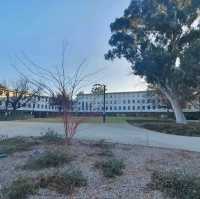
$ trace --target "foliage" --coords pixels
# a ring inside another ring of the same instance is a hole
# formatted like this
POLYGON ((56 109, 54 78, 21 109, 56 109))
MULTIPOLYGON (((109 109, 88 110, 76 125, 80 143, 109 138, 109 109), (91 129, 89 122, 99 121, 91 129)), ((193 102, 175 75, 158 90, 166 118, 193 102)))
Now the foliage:
POLYGON ((186 100, 187 101, 193 98, 199 90, 200 58, 200 33, 199 24, 194 28, 194 21, 198 18, 200 5, 198 0, 192 0, 188 1, 180 0, 179 1, 173 0, 133 0, 125 11, 123 16, 115 20, 111 25, 112 36, 111 37, 109 43, 112 48, 105 56, 106 59, 125 58, 130 64, 135 74, 145 78, 148 83, 156 86, 168 98, 174 109, 180 101, 186 100), (174 101, 176 101, 176 105, 173 105, 174 101))
POLYGON ((125 164, 124 164, 123 160, 112 159, 107 161, 101 162, 97 162, 95 163, 95 167, 98 168, 102 169, 103 173, 104 176, 110 178, 111 178, 122 175, 123 173, 123 169, 125 168, 125 164))
POLYGON ((24 178, 20 177, 15 180, 10 186, 6 187, 2 190, 2 199, 26 199, 29 195, 33 195, 36 194, 40 187, 41 188, 48 188, 48 189, 56 191, 60 193, 71 193, 74 189, 75 187, 79 187, 86 186, 87 184, 87 180, 83 175, 81 171, 76 169, 69 169, 62 173, 57 173, 53 175, 47 176, 41 176, 34 178, 27 178, 29 177, 24 178))
POLYGON ((41 177, 39 184, 40 184, 40 187, 44 188, 48 188, 52 190, 54 190, 60 193, 68 193, 72 192, 75 187, 87 186, 87 180, 83 175, 81 171, 79 170, 70 169, 61 174, 56 174, 51 176, 47 176, 41 177))
POLYGON ((8 187, 4 188, 2 192, 3 198, 4 199, 24 199, 28 197, 28 195, 34 194, 38 192, 39 186, 30 178, 24 178, 20 177, 13 181, 13 183, 8 187))
POLYGON ((44 141, 48 143, 54 143, 61 142, 61 144, 64 140, 63 137, 53 130, 49 128, 48 129, 43 135, 42 133, 42 137, 41 135, 40 140, 44 141))
POLYGON ((38 170, 41 169, 52 167, 58 167, 66 163, 69 163, 72 159, 68 154, 57 151, 53 152, 47 152, 43 154, 38 157, 34 157, 28 160, 28 161, 24 167, 26 169, 38 170))
POLYGON ((162 192, 167 196, 171 198, 182 199, 199 199, 200 193, 200 177, 190 175, 184 172, 179 171, 173 172, 160 172, 156 171, 152 174, 151 178, 151 182, 150 185, 153 190, 158 190, 162 192))
POLYGON ((20 137, 16 137, 14 138, 10 138, 0 141, 0 152, 2 153, 11 154, 16 152, 27 151, 25 150, 30 150, 31 147, 36 145, 40 143, 39 142, 31 138, 24 138, 20 137))
POLYGON ((164 122, 166 123, 159 122, 161 123, 157 122, 159 123, 148 123, 140 124, 142 127, 147 129, 152 130, 169 134, 181 135, 186 136, 195 136, 200 137, 200 125, 195 123, 191 123, 184 125, 172 123, 170 123, 164 122))

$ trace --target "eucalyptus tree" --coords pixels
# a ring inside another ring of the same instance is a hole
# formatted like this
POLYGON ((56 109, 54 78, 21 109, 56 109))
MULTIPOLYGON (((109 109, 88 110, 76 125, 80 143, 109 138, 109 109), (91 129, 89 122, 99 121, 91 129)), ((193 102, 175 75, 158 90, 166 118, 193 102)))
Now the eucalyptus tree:
POLYGON ((133 0, 125 11, 122 17, 116 19, 111 25, 111 29, 112 35, 109 41, 111 48, 105 56, 106 59, 113 60, 116 58, 125 58, 130 64, 135 75, 145 78, 146 82, 158 88, 167 98, 169 100, 174 111, 177 123, 187 123, 181 106, 181 102, 190 100, 199 92, 200 62, 200 30, 199 26, 200 16, 200 0, 133 0))

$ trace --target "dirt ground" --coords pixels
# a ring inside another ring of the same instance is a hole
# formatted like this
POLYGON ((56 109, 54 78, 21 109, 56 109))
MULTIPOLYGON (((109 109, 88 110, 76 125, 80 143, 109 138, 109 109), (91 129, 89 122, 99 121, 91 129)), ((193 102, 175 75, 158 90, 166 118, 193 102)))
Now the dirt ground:
POLYGON ((112 144, 110 143, 106 145, 99 142, 86 141, 80 140, 74 140, 70 146, 66 146, 66 144, 43 144, 31 147, 28 151, 18 152, 14 153, 3 159, 0 159, 0 188, 11 184, 13 180, 20 176, 26 176, 35 177, 43 174, 47 175, 56 171, 62 171, 68 168, 79 168, 88 181, 87 186, 75 189, 71 196, 61 194, 45 189, 40 189, 38 193, 33 196, 29 196, 29 199, 65 199, 69 198, 80 199, 162 199, 163 197, 160 192, 150 190, 147 185, 150 181, 152 172, 156 170, 170 170, 183 169, 198 174, 200 173, 200 153, 176 150, 148 147, 133 145, 112 144), (64 165, 59 168, 51 168, 35 171, 22 169, 23 165, 27 162, 32 155, 36 153, 44 152, 45 151, 63 151, 70 154, 73 158, 73 161, 64 165), (110 159, 112 158, 116 158, 124 161, 125 165, 125 169, 123 171, 123 175, 113 178, 108 178, 104 177, 101 170, 94 167, 95 163, 101 161, 110 159), (106 151, 110 151, 109 155, 106 151))

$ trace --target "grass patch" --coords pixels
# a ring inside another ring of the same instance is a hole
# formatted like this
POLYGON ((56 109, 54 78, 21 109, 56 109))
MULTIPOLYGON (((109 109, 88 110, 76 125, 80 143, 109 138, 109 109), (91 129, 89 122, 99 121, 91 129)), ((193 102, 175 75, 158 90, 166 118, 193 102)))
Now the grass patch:
POLYGON ((24 151, 30 150, 30 148, 34 146, 39 144, 39 143, 36 139, 30 138, 14 137, 16 138, 11 138, 3 140, 0 141, 0 153, 12 154, 12 153, 24 151))
POLYGON ((64 142, 64 138, 55 131, 49 128, 48 128, 47 132, 46 132, 40 137, 38 138, 42 141, 48 143, 62 143, 64 142))
POLYGON ((167 197, 179 199, 199 199, 200 197, 200 177, 192 176, 183 172, 160 172, 156 171, 152 174, 151 179, 150 187, 154 190, 158 190, 160 191, 167 197))
POLYGON ((10 186, 3 189, 2 192, 2 199, 25 199, 29 196, 27 195, 32 195, 36 194, 39 188, 38 184, 37 184, 32 180, 34 179, 28 178, 24 178, 20 177, 13 181, 13 182, 10 186))
POLYGON ((87 179, 85 178, 80 170, 76 170, 72 169, 73 170, 68 170, 62 173, 63 174, 58 174, 50 176, 41 177, 39 183, 40 187, 45 188, 61 193, 71 193, 74 189, 75 187, 79 187, 86 186, 87 184, 87 179))
POLYGON ((58 167, 64 165, 65 163, 69 163, 72 159, 72 157, 68 154, 56 151, 54 152, 47 152, 43 154, 38 157, 30 158, 26 164, 23 168, 25 169, 36 170, 45 169, 43 168, 58 167))
POLYGON ((145 123, 141 125, 140 126, 147 129, 157 131, 162 133, 162 132, 164 133, 177 135, 190 136, 200 137, 200 124, 195 123, 191 123, 184 125, 172 123, 162 123, 156 122, 158 123, 145 123))
POLYGON ((110 178, 111 178, 122 175, 123 173, 123 169, 125 168, 125 164, 124 164, 123 160, 111 159, 113 160, 109 160, 102 162, 97 162, 95 163, 95 167, 101 169, 103 173, 104 176, 110 178))

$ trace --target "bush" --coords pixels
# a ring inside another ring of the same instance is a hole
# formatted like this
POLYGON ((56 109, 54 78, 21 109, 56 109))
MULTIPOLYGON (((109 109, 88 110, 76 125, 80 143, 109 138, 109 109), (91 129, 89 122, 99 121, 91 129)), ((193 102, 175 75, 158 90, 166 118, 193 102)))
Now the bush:
POLYGON ((37 170, 52 167, 57 167, 62 165, 71 161, 72 159, 69 155, 58 151, 54 152, 46 152, 45 154, 41 155, 40 156, 35 158, 31 158, 24 167, 24 169, 30 169, 37 170))
POLYGON ((153 190, 157 190, 162 191, 164 195, 172 198, 181 199, 199 199, 200 197, 200 177, 193 176, 185 173, 186 172, 159 172, 157 171, 152 174, 151 181, 150 185, 153 190))
POLYGON ((9 187, 4 188, 2 192, 3 198, 4 199, 24 199, 28 197, 28 195, 34 194, 38 192, 39 186, 35 184, 31 178, 24 178, 20 177, 14 181, 13 182, 9 187))
POLYGON ((163 133, 179 135, 188 136, 193 136, 200 137, 200 125, 195 123, 190 124, 190 123, 185 125, 172 123, 145 123, 141 125, 142 127, 150 130, 154 130, 159 132, 163 132, 163 133))
POLYGON ((55 131, 48 128, 47 132, 40 137, 40 140, 44 141, 48 143, 49 143, 64 142, 64 138, 56 132, 55 131))
POLYGON ((14 137, 16 138, 11 138, 0 141, 0 153, 12 154, 13 153, 23 151, 30 150, 31 147, 40 144, 37 141, 32 138, 26 138, 18 137, 14 137))
POLYGON ((123 174, 123 169, 125 168, 125 164, 124 164, 123 160, 111 159, 113 160, 110 160, 102 162, 98 162, 94 165, 98 168, 101 168, 103 172, 103 175, 106 177, 113 178, 111 177, 119 176, 123 174))
POLYGON ((56 191, 60 193, 69 193, 73 191, 75 187, 87 186, 87 181, 80 170, 68 170, 61 174, 55 174, 57 175, 43 177, 41 178, 39 183, 40 187, 45 188, 47 188, 56 191))

